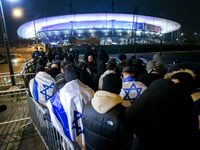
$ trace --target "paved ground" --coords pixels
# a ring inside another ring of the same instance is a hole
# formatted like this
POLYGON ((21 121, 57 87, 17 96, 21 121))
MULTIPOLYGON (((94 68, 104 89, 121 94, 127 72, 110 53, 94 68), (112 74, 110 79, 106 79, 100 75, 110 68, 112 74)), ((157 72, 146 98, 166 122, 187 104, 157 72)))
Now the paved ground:
POLYGON ((21 143, 19 147, 19 150, 46 150, 46 148, 43 143, 37 132, 34 127, 33 124, 31 124, 27 126, 24 131, 22 135, 22 138, 21 143))
POLYGON ((0 114, 0 150, 35 150, 35 149, 39 150, 43 150, 47 149, 45 148, 43 143, 35 129, 31 122, 31 120, 29 117, 29 112, 26 97, 20 96, 22 97, 19 97, 15 95, 7 96, 5 94, 1 95, 0 93, 0 104, 6 104, 7 106, 7 110, 6 110, 0 114), (20 119, 25 119, 23 120, 18 120, 20 119), (29 125, 27 127, 27 124, 31 124, 29 125))

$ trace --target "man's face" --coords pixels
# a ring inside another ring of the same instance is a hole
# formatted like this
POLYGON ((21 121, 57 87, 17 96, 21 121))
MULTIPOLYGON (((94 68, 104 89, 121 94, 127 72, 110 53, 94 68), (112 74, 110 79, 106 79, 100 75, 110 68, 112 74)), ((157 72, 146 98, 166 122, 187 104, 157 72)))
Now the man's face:
POLYGON ((89 55, 88 58, 88 62, 90 63, 94 61, 94 59, 92 55, 89 55))

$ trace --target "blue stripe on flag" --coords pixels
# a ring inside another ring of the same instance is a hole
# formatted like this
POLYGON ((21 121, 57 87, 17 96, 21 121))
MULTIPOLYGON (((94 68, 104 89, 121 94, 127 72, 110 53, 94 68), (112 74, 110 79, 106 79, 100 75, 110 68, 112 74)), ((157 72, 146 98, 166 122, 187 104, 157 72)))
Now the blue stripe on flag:
POLYGON ((56 117, 62 125, 65 135, 71 140, 72 140, 69 129, 68 120, 67 114, 66 114, 64 109, 61 103, 60 98, 60 92, 58 91, 51 99, 50 101, 52 106, 53 112, 56 117))
POLYGON ((33 93, 33 97, 38 103, 39 98, 38 93, 38 83, 34 78, 33 81, 34 79, 33 86, 33 90, 32 95, 33 93))

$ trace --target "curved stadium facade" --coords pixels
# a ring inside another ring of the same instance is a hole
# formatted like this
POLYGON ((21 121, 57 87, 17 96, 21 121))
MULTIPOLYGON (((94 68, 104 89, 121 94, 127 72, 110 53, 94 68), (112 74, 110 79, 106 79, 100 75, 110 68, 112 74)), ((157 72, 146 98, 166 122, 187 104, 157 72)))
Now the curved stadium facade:
POLYGON ((139 15, 129 14, 123 14, 101 13, 96 14, 82 14, 68 15, 52 17, 44 18, 28 22, 20 26, 17 32, 19 37, 26 39, 36 38, 34 37, 40 38, 43 42, 48 43, 69 43, 69 39, 76 39, 80 41, 87 41, 87 39, 97 39, 100 44, 104 45, 119 44, 119 45, 130 44, 134 42, 139 43, 159 43, 163 35, 175 32, 180 29, 181 25, 174 21, 156 17, 139 15))

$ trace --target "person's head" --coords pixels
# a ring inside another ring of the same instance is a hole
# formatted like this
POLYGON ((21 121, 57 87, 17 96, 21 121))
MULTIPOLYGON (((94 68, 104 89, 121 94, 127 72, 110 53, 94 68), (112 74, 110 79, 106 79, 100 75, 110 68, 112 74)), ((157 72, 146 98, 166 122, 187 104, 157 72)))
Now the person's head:
POLYGON ((46 66, 46 62, 47 63, 45 59, 41 57, 39 57, 37 61, 37 64, 44 66, 46 66))
POLYGON ((70 65, 66 65, 64 68, 64 74, 66 82, 70 82, 70 81, 78 79, 79 72, 78 71, 77 67, 73 64, 68 64, 70 65))
POLYGON ((195 73, 194 75, 193 71, 186 69, 184 70, 174 71, 174 72, 166 74, 164 78, 166 79, 170 79, 172 81, 177 84, 181 84, 182 86, 190 92, 193 92, 191 91, 195 90, 195 73))
POLYGON ((120 54, 119 57, 120 61, 126 61, 127 57, 125 54, 120 54))
POLYGON ((135 68, 130 66, 127 66, 123 68, 122 72, 123 78, 129 77, 130 76, 134 76, 135 68))
POLYGON ((112 59, 108 61, 107 66, 107 70, 115 70, 116 68, 117 63, 116 62, 114 59, 112 59))
POLYGON ((61 73, 65 74, 64 73, 64 68, 67 64, 68 65, 72 63, 68 61, 65 61, 65 60, 61 62, 60 66, 61 70, 61 73))
POLYGON ((46 71, 45 70, 44 66, 38 64, 37 66, 36 64, 35 72, 37 73, 42 71, 46 71))
POLYGON ((38 51, 38 48, 36 47, 34 47, 34 51, 38 51))
POLYGON ((58 68, 59 70, 59 68, 58 64, 54 63, 52 63, 51 66, 51 68, 58 68))
POLYGON ((87 60, 88 63, 90 63, 94 62, 94 56, 92 55, 88 55, 87 60))
POLYGON ((148 73, 156 72, 160 74, 164 74, 163 75, 166 73, 166 69, 165 64, 161 62, 149 61, 147 64, 146 69, 148 73))
POLYGON ((44 51, 42 47, 40 49, 41 52, 44 51))
POLYGON ((107 75, 103 78, 102 90, 117 94, 119 94, 121 90, 122 86, 122 80, 118 75, 114 73, 111 73, 107 75))

